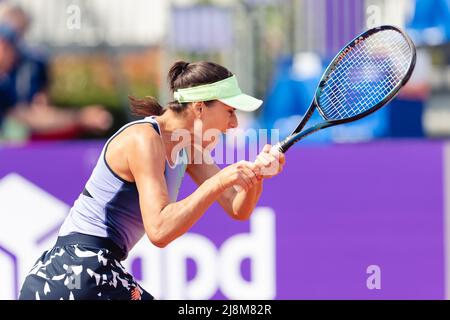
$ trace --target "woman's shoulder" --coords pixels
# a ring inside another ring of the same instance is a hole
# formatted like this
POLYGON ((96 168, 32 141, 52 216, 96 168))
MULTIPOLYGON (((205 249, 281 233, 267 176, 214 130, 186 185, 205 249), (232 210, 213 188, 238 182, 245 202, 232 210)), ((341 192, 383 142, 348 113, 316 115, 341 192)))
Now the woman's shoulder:
POLYGON ((140 122, 128 127, 123 133, 127 136, 127 140, 132 143, 137 143, 142 145, 151 146, 162 146, 162 141, 159 134, 151 123, 147 122, 140 122))
POLYGON ((111 137, 109 142, 116 145, 120 149, 124 152, 128 152, 131 151, 137 147, 143 152, 148 149, 152 150, 153 152, 163 150, 162 140, 161 139, 158 132, 153 123, 146 121, 135 121, 129 123, 125 125, 119 130, 111 137))
MULTIPOLYGON (((133 172, 143 172, 141 173, 149 172, 148 170, 157 172, 164 170, 165 160, 166 159, 164 145, 159 135, 151 125, 140 124, 130 127, 127 133, 126 144, 126 157, 129 166, 134 168, 133 172)), ((136 175, 134 179, 137 179, 136 175)))
POLYGON ((164 162, 165 158, 164 147, 158 134, 149 122, 136 122, 131 125, 126 125, 116 133, 106 146, 105 151, 105 159, 114 172, 118 173, 124 180, 131 181, 136 181, 137 177, 134 174, 145 174, 149 169, 157 171, 164 170, 164 162), (154 165, 149 166, 150 163, 154 165))
POLYGON ((144 118, 146 119, 133 121, 124 125, 119 129, 117 130, 115 134, 111 136, 110 140, 111 140, 120 135, 120 136, 125 137, 123 136, 129 137, 144 136, 148 138, 156 140, 159 136, 159 128, 156 123, 150 120, 152 119, 144 118))

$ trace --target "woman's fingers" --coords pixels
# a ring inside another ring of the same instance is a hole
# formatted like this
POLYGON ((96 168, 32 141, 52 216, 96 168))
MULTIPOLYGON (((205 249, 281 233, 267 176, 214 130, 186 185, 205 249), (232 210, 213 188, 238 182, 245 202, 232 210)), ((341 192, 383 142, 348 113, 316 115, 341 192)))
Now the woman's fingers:
POLYGON ((276 175, 281 172, 285 163, 285 155, 277 149, 273 148, 269 145, 265 145, 261 153, 256 157, 255 164, 259 167, 260 171, 258 174, 259 178, 263 177, 268 178, 276 175))
POLYGON ((255 162, 240 161, 235 168, 237 174, 235 177, 235 185, 238 185, 247 191, 254 187, 262 178, 270 178, 280 173, 283 169, 285 162, 285 158, 284 154, 273 148, 269 145, 265 145, 262 152, 256 158, 255 162))
POLYGON ((261 165, 266 166, 270 165, 270 159, 266 156, 270 155, 266 153, 261 153, 261 154, 257 156, 257 160, 258 164, 263 164, 261 165))
POLYGON ((273 147, 269 144, 267 144, 263 147, 262 152, 269 153, 270 153, 270 152, 272 148, 273 147))
POLYGON ((249 191, 253 186, 250 178, 244 174, 243 173, 240 177, 242 184, 241 184, 246 191, 249 191))
POLYGON ((286 160, 285 157, 284 153, 283 153, 276 149, 271 149, 271 154, 280 165, 281 166, 283 166, 284 165, 286 160))
POLYGON ((264 167, 260 169, 266 174, 264 175, 272 175, 278 172, 279 167, 279 163, 278 159, 273 156, 272 154, 266 153, 261 155, 261 158, 264 163, 264 167))
POLYGON ((248 179, 249 177, 250 182, 252 186, 252 187, 258 182, 257 180, 257 176, 254 171, 249 168, 247 170, 246 168, 244 172, 246 175, 248 179))
POLYGON ((246 186, 246 190, 253 188, 253 186, 257 183, 257 179, 255 173, 249 168, 243 168, 241 172, 240 173, 240 178, 245 182, 246 186))
POLYGON ((282 153, 280 153, 279 162, 281 165, 284 165, 286 160, 285 157, 286 156, 282 153))
POLYGON ((259 170, 257 166, 253 163, 245 161, 243 161, 239 163, 237 170, 237 183, 247 191, 253 187, 257 182, 257 178, 256 174, 259 170))

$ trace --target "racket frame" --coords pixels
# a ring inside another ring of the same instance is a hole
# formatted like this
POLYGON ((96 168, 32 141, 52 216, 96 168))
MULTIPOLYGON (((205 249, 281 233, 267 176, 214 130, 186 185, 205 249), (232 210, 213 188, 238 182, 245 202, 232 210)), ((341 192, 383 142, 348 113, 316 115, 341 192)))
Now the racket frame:
POLYGON ((320 130, 334 126, 355 121, 367 116, 375 112, 395 98, 398 94, 400 90, 410 79, 416 63, 416 52, 415 45, 407 34, 397 27, 389 25, 383 25, 366 31, 356 37, 345 46, 334 58, 325 71, 318 85, 313 101, 297 127, 286 139, 272 147, 283 153, 284 153, 295 143, 320 130), (322 91, 328 79, 338 63, 340 63, 345 56, 352 51, 352 48, 365 39, 376 33, 385 30, 393 30, 401 34, 406 40, 412 52, 412 58, 406 74, 402 81, 395 87, 391 91, 383 100, 371 108, 355 116, 343 119, 333 120, 329 120, 326 115, 322 111, 318 102, 322 91), (316 109, 325 121, 302 131, 306 124, 314 113, 316 109))

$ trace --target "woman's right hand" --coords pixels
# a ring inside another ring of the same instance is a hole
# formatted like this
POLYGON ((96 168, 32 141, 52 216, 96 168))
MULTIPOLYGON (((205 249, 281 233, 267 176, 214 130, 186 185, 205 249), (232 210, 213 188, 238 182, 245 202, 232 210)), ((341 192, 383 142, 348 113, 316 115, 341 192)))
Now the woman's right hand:
POLYGON ((241 161, 234 164, 228 166, 221 170, 217 175, 219 182, 224 189, 234 186, 238 186, 246 191, 247 191, 254 187, 259 181, 257 177, 258 171, 258 166, 251 162, 245 161, 241 161))

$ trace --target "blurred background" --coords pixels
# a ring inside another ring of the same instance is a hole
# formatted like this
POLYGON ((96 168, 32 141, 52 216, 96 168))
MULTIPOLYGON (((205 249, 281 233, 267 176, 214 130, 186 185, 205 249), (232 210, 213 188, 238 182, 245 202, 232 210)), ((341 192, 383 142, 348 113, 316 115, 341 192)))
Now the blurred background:
POLYGON ((237 74, 243 89, 265 100, 263 107, 252 115, 241 114, 241 126, 281 130, 281 135, 287 135, 311 101, 318 81, 328 63, 346 42, 368 28, 383 24, 394 24, 407 30, 419 48, 418 64, 413 79, 392 106, 357 124, 332 129, 312 137, 307 141, 340 142, 403 137, 426 138, 450 136, 450 112, 448 104, 450 81, 449 53, 450 19, 448 0, 402 0, 398 1, 372 0, 278 0, 154 1, 134 0, 130 2, 95 0, 22 0, 13 2, 2 0, 0 18, 4 30, 9 24, 15 33, 9 41, 6 29, 1 32, 2 41, 18 46, 13 54, 19 61, 4 72, 0 83, 1 95, 2 142, 21 142, 29 140, 105 137, 132 118, 128 110, 128 95, 158 97, 163 104, 169 101, 166 80, 167 70, 175 60, 209 60, 221 63, 237 74))
MULTIPOLYGON (((157 97, 163 105, 170 101, 166 79, 169 66, 177 60, 209 60, 222 64, 236 74, 244 91, 264 100, 263 106, 255 113, 238 115, 241 128, 279 129, 281 139, 292 131, 312 100, 318 81, 329 62, 349 40, 369 28, 384 24, 392 24, 402 28, 413 38, 418 50, 418 60, 412 79, 390 106, 354 124, 336 127, 310 137, 290 151, 285 174, 266 183, 260 206, 248 223, 239 224, 226 218, 215 204, 191 231, 164 250, 154 249, 145 238, 131 253, 126 265, 147 290, 160 299, 205 299, 216 298, 239 299, 444 299, 450 297, 450 252, 448 247, 450 231, 450 148, 446 142, 450 135, 450 0, 127 0, 0 0, 0 299, 15 299, 24 275, 42 250, 53 244, 59 226, 90 175, 106 138, 127 122, 135 119, 129 112, 128 95, 157 97), (293 200, 301 198, 301 207, 293 200)), ((180 197, 187 196, 195 187, 189 179, 183 185, 180 197)))

